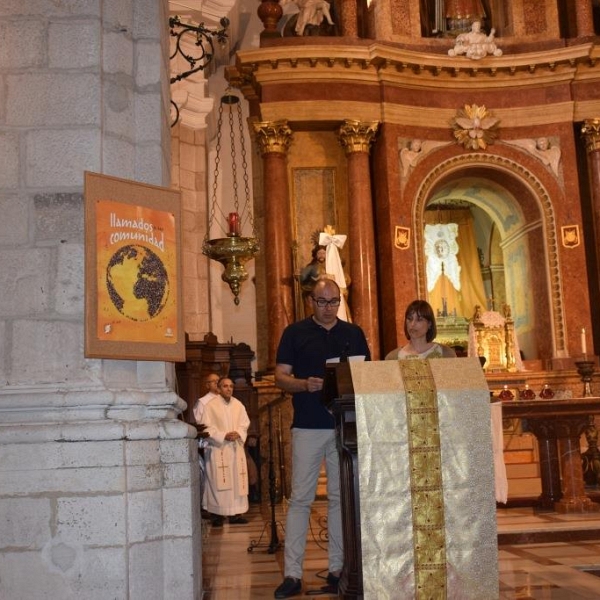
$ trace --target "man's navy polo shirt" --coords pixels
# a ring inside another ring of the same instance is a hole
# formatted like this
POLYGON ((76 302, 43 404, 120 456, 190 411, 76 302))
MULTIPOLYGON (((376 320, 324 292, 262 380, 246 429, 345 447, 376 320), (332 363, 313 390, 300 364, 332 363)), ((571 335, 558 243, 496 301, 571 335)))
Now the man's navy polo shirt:
MULTIPOLYGON (((356 325, 339 320, 329 331, 317 323, 310 317, 301 321, 291 324, 284 330, 277 352, 276 363, 291 365, 294 377, 301 379, 312 377, 324 378, 327 359, 338 358, 343 355, 348 356, 365 356, 365 360, 370 360, 370 352, 363 331, 356 325)), ((293 394, 294 417, 292 427, 311 429, 334 429, 334 418, 321 402, 321 391, 318 392, 298 392, 293 394)))

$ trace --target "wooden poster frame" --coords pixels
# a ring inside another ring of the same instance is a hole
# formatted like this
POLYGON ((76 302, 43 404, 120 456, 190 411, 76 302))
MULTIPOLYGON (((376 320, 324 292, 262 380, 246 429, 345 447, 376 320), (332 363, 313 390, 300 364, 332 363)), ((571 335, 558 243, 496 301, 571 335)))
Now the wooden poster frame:
POLYGON ((185 361, 185 339, 182 302, 181 204, 179 191, 92 172, 84 173, 85 241, 85 357, 133 360, 149 360, 179 362, 185 361))

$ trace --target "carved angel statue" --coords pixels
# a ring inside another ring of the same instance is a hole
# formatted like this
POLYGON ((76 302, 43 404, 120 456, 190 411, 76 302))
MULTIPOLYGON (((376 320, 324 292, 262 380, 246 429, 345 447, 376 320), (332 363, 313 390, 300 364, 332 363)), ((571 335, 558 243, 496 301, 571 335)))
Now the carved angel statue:
POLYGON ((462 109, 457 112, 457 116, 453 119, 452 123, 454 130, 454 135, 458 142, 462 144, 468 149, 477 150, 486 148, 488 144, 491 144, 496 137, 496 128, 500 120, 487 111, 486 106, 466 105, 462 109))
POLYGON ((403 168, 403 174, 406 178, 412 166, 415 167, 419 159, 422 148, 422 142, 418 139, 414 139, 409 142, 408 147, 402 148, 400 152, 400 157, 403 168))
POLYGON ((279 5, 283 7, 289 4, 295 4, 298 8, 298 14, 295 29, 296 35, 303 36, 305 28, 309 25, 320 26, 324 19, 326 20, 329 25, 334 25, 331 15, 330 8, 330 3, 325 0, 281 0, 279 5))
POLYGON ((489 35, 482 31, 480 21, 474 21, 471 27, 471 31, 467 33, 463 33, 457 36, 454 48, 448 50, 448 56, 464 55, 468 58, 475 60, 483 58, 488 54, 498 57, 502 55, 502 50, 498 48, 494 41, 495 33, 495 29, 492 28, 489 35))
POLYGON ((404 178, 406 178, 412 168, 416 167, 417 163, 434 149, 447 144, 446 142, 432 141, 416 139, 409 140, 408 146, 404 147, 400 150, 400 159, 402 166, 402 173, 404 178))
POLYGON ((507 143, 518 146, 524 149, 539 160, 546 166, 550 168, 557 177, 559 173, 559 167, 561 156, 561 149, 557 146, 552 146, 550 140, 546 137, 540 137, 536 139, 523 139, 507 141, 507 143))

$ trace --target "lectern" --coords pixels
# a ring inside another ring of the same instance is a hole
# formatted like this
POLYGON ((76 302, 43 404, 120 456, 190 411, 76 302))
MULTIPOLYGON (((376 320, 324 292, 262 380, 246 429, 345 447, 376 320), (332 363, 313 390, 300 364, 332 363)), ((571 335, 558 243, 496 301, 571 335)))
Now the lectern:
POLYGON ((333 413, 335 417, 337 442, 340 461, 340 484, 344 549, 344 567, 339 585, 339 596, 349 600, 363 598, 362 562, 360 531, 360 508, 357 461, 358 453, 354 392, 349 362, 341 362, 327 365, 323 391, 323 402, 333 413))
POLYGON ((491 600, 498 597, 498 557, 489 392, 479 361, 475 358, 437 359, 338 363, 327 367, 323 391, 323 402, 334 413, 340 464, 340 485, 345 562, 338 593, 345 599, 370 599, 388 598, 424 600, 435 597, 460 597, 464 600, 491 600))

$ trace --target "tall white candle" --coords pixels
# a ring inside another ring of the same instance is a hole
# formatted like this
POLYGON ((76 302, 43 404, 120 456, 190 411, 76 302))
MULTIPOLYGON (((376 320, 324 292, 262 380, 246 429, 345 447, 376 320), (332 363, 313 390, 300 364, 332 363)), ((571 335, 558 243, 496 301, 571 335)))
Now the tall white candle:
POLYGON ((581 350, 583 355, 586 355, 587 353, 586 336, 586 332, 585 328, 581 328, 581 350))

